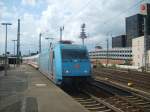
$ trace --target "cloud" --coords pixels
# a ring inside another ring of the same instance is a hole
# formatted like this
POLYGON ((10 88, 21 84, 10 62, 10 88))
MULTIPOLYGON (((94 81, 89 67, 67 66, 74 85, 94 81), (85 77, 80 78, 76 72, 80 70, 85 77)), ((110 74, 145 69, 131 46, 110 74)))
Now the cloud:
POLYGON ((28 5, 35 6, 35 5, 37 1, 38 0, 22 0, 22 4, 24 5, 28 5))
MULTIPOLYGON (((6 12, 5 16, 8 17, 15 16, 11 18, 17 22, 16 18, 20 17, 21 19, 21 31, 22 35, 21 36, 22 44, 24 44, 24 46, 22 46, 22 50, 28 52, 29 48, 33 48, 33 50, 37 50, 38 48, 38 37, 40 32, 45 33, 45 32, 50 34, 52 34, 48 36, 55 37, 58 41, 59 37, 59 28, 62 26, 66 27, 65 28, 63 34, 63 39, 72 40, 76 43, 81 43, 81 40, 79 39, 80 31, 81 24, 84 23, 86 24, 86 31, 89 36, 89 38, 85 41, 86 45, 95 45, 100 42, 106 43, 105 42, 106 38, 109 37, 110 39, 110 35, 117 35, 124 34, 125 32, 125 17, 129 16, 138 12, 138 5, 129 10, 128 9, 135 4, 141 0, 132 1, 134 0, 121 0, 123 1, 119 2, 116 0, 108 0, 110 1, 102 0, 86 0, 88 1, 82 0, 47 0, 43 1, 40 1, 40 4, 44 5, 46 7, 42 10, 37 12, 38 13, 33 13, 31 9, 28 13, 28 9, 22 9, 21 5, 19 8, 20 10, 16 11, 16 9, 14 6, 14 11, 10 12, 11 11, 4 11, 6 12), (124 11, 127 10, 126 12, 124 11)), ((22 4, 25 5, 29 5, 34 6, 35 10, 39 4, 39 0, 22 0, 22 4)), ((17 27, 16 25, 15 27, 15 33, 13 33, 14 37, 16 36, 16 31, 17 27)), ((44 38, 44 34, 43 37, 43 44, 45 43, 44 38)), ((13 23, 15 24, 17 25, 17 23, 13 23)), ((1 1, 0 4, 1 6, 1 1)))
POLYGON ((4 13, 3 13, 6 8, 5 9, 4 3, 0 1, 0 19, 2 19, 2 17, 4 13))
POLYGON ((51 0, 47 0, 47 8, 43 11, 42 11, 40 19, 38 21, 34 20, 31 21, 37 22, 39 23, 35 23, 38 27, 36 28, 36 32, 43 32, 50 31, 48 32, 54 36, 58 41, 59 37, 59 27, 64 25, 65 29, 63 33, 63 39, 72 40, 76 43, 80 43, 82 41, 79 39, 81 23, 85 23, 86 25, 86 31, 90 38, 86 40, 86 44, 88 45, 92 43, 92 44, 96 44, 99 40, 99 42, 104 41, 109 37, 110 39, 110 35, 116 35, 125 34, 125 17, 129 16, 132 14, 137 12, 137 7, 131 9, 133 10, 128 10, 128 9, 136 3, 135 1, 129 1, 123 0, 122 2, 118 2, 115 0, 109 0, 109 2, 104 0, 98 1, 100 0, 89 0, 85 2, 84 0, 61 0, 63 1, 57 0, 53 1, 51 0), (122 14, 126 9, 128 11, 122 14))
POLYGON ((59 29, 59 26, 64 25, 65 25, 64 38, 67 39, 71 39, 78 42, 78 38, 80 33, 80 27, 82 23, 86 23, 87 27, 87 32, 91 35, 89 36, 97 38, 97 40, 103 40, 104 36, 105 35, 109 32, 111 32, 117 34, 125 33, 124 28, 125 30, 125 23, 124 25, 125 18, 129 13, 120 16, 119 14, 123 11, 127 9, 127 8, 135 3, 134 1, 127 1, 125 0, 121 2, 117 2, 116 0, 109 0, 109 3, 104 0, 98 1, 100 0, 94 0, 92 1, 90 0, 85 3, 85 1, 83 0, 67 0, 63 1, 55 0, 55 2, 52 2, 51 0, 47 0, 49 4, 47 9, 42 13, 41 22, 41 23, 44 28, 48 28, 52 31, 54 30, 55 33, 59 34, 58 30, 56 33, 56 29, 59 29))

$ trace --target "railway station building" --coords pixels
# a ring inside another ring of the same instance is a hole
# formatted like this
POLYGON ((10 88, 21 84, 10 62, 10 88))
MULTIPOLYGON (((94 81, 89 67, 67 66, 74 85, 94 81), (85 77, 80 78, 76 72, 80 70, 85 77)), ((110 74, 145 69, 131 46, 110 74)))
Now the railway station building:
POLYGON ((102 64, 107 64, 107 58, 108 60, 108 64, 131 64, 132 62, 132 49, 131 47, 127 47, 125 48, 112 48, 108 50, 106 49, 95 49, 90 51, 89 54, 91 60, 93 64, 101 63, 102 64))

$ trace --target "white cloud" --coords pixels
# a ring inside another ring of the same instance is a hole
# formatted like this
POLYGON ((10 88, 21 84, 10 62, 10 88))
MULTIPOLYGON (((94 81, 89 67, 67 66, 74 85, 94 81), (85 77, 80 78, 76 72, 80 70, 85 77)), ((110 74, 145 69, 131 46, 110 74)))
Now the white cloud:
POLYGON ((65 26, 64 34, 63 38, 65 39, 69 39, 74 41, 77 43, 79 43, 80 27, 82 23, 86 23, 87 28, 86 29, 87 33, 90 35, 90 39, 85 42, 89 45, 91 41, 92 45, 98 41, 105 41, 105 38, 108 37, 107 34, 117 35, 124 34, 125 32, 125 17, 129 16, 134 13, 137 12, 137 8, 133 8, 133 9, 126 12, 127 13, 120 14, 123 12, 135 3, 135 1, 128 1, 124 0, 121 2, 116 1, 118 0, 109 0, 109 2, 105 0, 100 0, 102 1, 96 0, 89 0, 85 2, 84 0, 57 0, 53 1, 51 0, 47 0, 48 5, 47 9, 43 11, 39 20, 37 21, 39 26, 37 27, 36 32, 44 32, 48 30, 49 31, 57 38, 59 37, 59 27, 63 25, 65 26))
POLYGON ((22 0, 22 4, 25 5, 30 5, 35 6, 35 5, 37 1, 38 0, 22 0))
POLYGON ((4 11, 6 8, 3 3, 3 2, 0 1, 0 18, 1 20, 4 13, 4 11))
MULTIPOLYGON (((59 27, 64 25, 65 29, 63 38, 68 40, 69 39, 74 41, 77 43, 81 42, 79 38, 80 32, 80 27, 82 23, 86 23, 86 30, 89 35, 90 38, 86 40, 86 44, 89 45, 94 45, 102 41, 105 41, 108 33, 113 35, 124 34, 125 32, 125 17, 129 16, 133 14, 138 11, 137 8, 133 8, 130 10, 122 14, 120 13, 127 9, 134 4, 139 0, 134 1, 132 0, 121 0, 123 1, 119 2, 116 0, 108 0, 110 1, 102 0, 86 0, 88 1, 82 0, 47 0, 47 2, 43 1, 42 0, 43 4, 47 7, 41 13, 33 14, 31 13, 33 12, 29 12, 23 11, 26 12, 19 15, 18 15, 19 11, 10 15, 15 15, 12 20, 17 22, 16 19, 20 15, 21 21, 21 34, 22 32, 21 38, 22 42, 24 45, 28 44, 32 44, 31 46, 22 47, 22 49, 27 49, 30 47, 32 48, 34 43, 36 47, 37 50, 38 46, 38 35, 40 32, 44 32, 49 31, 48 33, 52 34, 52 36, 58 39, 59 37, 59 27), (39 15, 38 19, 35 15, 39 15)), ((37 0, 22 0, 22 4, 25 5, 30 5, 34 6, 38 4, 37 0)), ((4 15, 10 16, 9 13, 11 13, 6 11, 7 13, 4 15)), ((16 35, 16 30, 15 32, 13 37, 17 36, 16 35)), ((14 12, 15 12, 16 8, 14 6, 14 12)), ((13 23, 16 24, 17 26, 17 23, 13 23)), ((17 27, 16 25, 15 28, 17 27)))
MULTIPOLYGON (((44 11, 41 20, 44 27, 49 26, 49 28, 52 27, 52 29, 56 29, 56 26, 63 25, 64 23, 65 27, 65 37, 70 37, 74 40, 76 39, 80 32, 80 25, 85 22, 87 25, 87 30, 94 33, 94 32, 100 30, 104 30, 97 25, 99 25, 98 21, 99 22, 104 21, 108 18, 112 16, 112 11, 111 11, 115 5, 112 8, 111 5, 110 4, 115 4, 116 2, 113 0, 111 0, 111 2, 112 3, 106 2, 103 0, 101 1, 103 2, 98 2, 99 1, 97 0, 92 1, 87 1, 87 3, 86 4, 84 0, 76 0, 68 1, 70 0, 65 0, 65 2, 60 2, 57 0, 54 1, 56 2, 53 2, 49 0, 49 5, 46 11, 44 11), (66 15, 66 12, 71 13, 71 16, 66 15), (104 4, 106 4, 107 8, 105 9, 104 4), (106 15, 102 15, 98 13, 103 13, 106 15), (99 27, 95 30, 95 26, 96 28, 97 26, 99 27), (99 3, 97 5, 97 2, 99 3), (107 11, 108 13, 108 14, 106 13, 107 11), (102 10, 103 8, 104 10, 102 10), (102 21, 101 19, 102 17, 102 21)), ((102 33, 104 32, 99 32, 99 34, 102 33)), ((113 15, 115 13, 114 11, 113 15)), ((98 34, 98 32, 95 33, 98 34)))

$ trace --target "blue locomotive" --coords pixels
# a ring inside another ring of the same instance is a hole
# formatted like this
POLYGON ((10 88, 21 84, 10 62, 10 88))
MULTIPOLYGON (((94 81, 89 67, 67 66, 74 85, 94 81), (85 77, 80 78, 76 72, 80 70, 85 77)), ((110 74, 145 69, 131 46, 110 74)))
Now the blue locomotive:
POLYGON ((84 82, 86 80, 91 77, 91 66, 87 50, 85 46, 81 45, 76 45, 66 41, 66 42, 61 41, 61 42, 54 44, 51 43, 49 49, 47 49, 43 50, 39 56, 39 70, 54 82, 55 84, 60 85, 64 83, 66 83, 76 81, 84 82))

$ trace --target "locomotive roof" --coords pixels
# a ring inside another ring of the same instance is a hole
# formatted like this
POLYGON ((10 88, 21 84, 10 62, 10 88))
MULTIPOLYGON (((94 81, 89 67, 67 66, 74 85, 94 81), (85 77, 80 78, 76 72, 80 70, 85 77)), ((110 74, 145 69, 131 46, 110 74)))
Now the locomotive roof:
POLYGON ((86 47, 82 45, 72 44, 61 44, 62 49, 86 49, 86 47))

